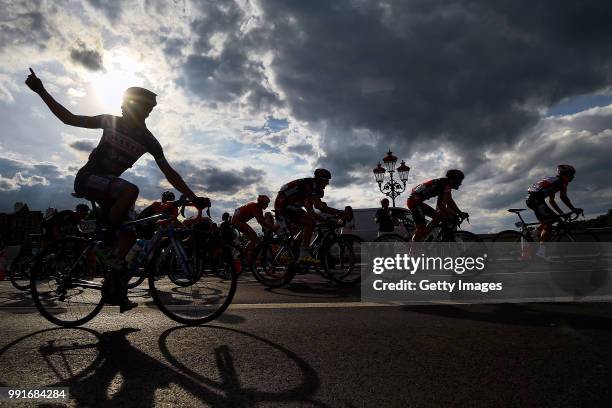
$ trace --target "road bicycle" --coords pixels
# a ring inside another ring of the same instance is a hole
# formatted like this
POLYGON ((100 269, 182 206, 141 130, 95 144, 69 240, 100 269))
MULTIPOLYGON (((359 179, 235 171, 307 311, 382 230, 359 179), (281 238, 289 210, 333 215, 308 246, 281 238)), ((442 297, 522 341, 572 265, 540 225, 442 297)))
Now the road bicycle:
MULTIPOLYGON (((496 261, 523 261, 530 260, 536 249, 532 242, 540 240, 536 235, 538 222, 527 223, 520 213, 527 209, 512 208, 507 211, 516 214, 520 220, 514 224, 519 230, 505 230, 498 233, 493 239, 493 243, 504 244, 497 247, 496 254, 496 261)), ((601 256, 601 250, 598 237, 589 230, 576 227, 574 223, 581 214, 567 213, 559 215, 553 226, 548 242, 567 243, 589 243, 588 245, 580 244, 575 246, 576 250, 582 252, 582 255, 597 258, 601 256)), ((548 257, 548 261, 555 259, 563 261, 577 256, 569 245, 561 245, 558 251, 554 252, 555 257, 548 257)))
MULTIPOLYGON (((237 278, 231 262, 229 249, 215 254, 214 262, 225 262, 230 271, 228 278, 222 279, 212 272, 213 256, 211 248, 219 248, 214 238, 195 230, 178 228, 177 217, 190 202, 182 198, 174 202, 162 204, 164 212, 150 217, 122 224, 119 230, 128 230, 141 223, 155 221, 159 227, 152 238, 128 267, 130 276, 143 268, 148 276, 149 290, 154 302, 165 315, 177 322, 192 325, 208 322, 218 317, 227 309, 235 294, 237 278)), ((109 275, 106 266, 96 253, 101 241, 103 229, 99 227, 93 238, 66 237, 49 244, 36 257, 33 265, 30 286, 32 297, 39 312, 49 321, 60 326, 71 327, 79 326, 93 319, 101 310, 104 305, 102 294, 103 277, 109 275)), ((92 207, 96 212, 96 202, 92 200, 92 207)))
POLYGON ((341 235, 338 231, 343 225, 343 221, 338 217, 327 217, 326 220, 315 227, 314 236, 309 248, 314 258, 319 260, 320 264, 316 266, 302 265, 298 264, 302 232, 301 230, 293 236, 286 232, 279 237, 265 238, 254 247, 251 266, 254 277, 263 285, 273 288, 281 287, 290 283, 297 273, 307 273, 312 269, 317 270, 326 278, 338 284, 345 285, 359 284, 361 277, 361 253, 360 246, 362 241, 359 237, 349 234, 341 235))

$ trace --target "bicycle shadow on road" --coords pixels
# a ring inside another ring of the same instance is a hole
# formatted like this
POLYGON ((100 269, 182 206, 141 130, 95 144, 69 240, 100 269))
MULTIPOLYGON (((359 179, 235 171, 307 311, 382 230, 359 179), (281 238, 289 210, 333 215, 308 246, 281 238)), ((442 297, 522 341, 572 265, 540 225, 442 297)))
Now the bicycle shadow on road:
MULTIPOLYGON (((612 318, 575 313, 561 310, 542 310, 537 307, 545 304, 533 304, 529 305, 523 304, 501 303, 499 304, 477 304, 456 306, 452 305, 425 305, 403 306, 402 310, 457 319, 522 326, 570 326, 576 329, 589 329, 608 330, 612 329, 612 318)), ((548 304, 547 306, 561 309, 565 306, 569 306, 577 304, 548 304)))
POLYGON ((182 338, 195 336, 201 342, 201 336, 197 327, 182 326, 168 329, 160 336, 159 347, 163 355, 175 369, 226 396, 220 406, 249 407, 261 403, 285 404, 291 406, 307 404, 311 406, 326 407, 324 403, 315 400, 314 396, 320 387, 320 380, 318 374, 306 361, 290 350, 265 338, 237 329, 214 325, 207 325, 209 340, 222 339, 214 351, 215 361, 218 371, 215 380, 197 371, 207 369, 197 362, 185 363, 171 351, 173 344, 172 337, 177 337, 174 342, 178 349, 182 338), (224 344, 226 335, 235 338, 233 344, 243 344, 249 358, 247 362, 236 359, 231 348, 224 344), (283 382, 287 383, 284 389, 279 387, 283 382), (286 363, 291 363, 288 368, 286 363))
MULTIPOLYGON (((0 349, 0 366, 4 367, 0 375, 0 386, 23 386, 68 387, 72 404, 79 406, 147 406, 154 406, 156 401, 162 399, 165 403, 193 405, 205 404, 222 407, 231 407, 251 406, 255 403, 269 401, 294 405, 325 406, 312 398, 320 385, 318 375, 308 364, 293 353, 263 338, 233 329, 210 326, 216 337, 221 330, 237 341, 255 342, 279 352, 297 368, 296 386, 278 390, 279 381, 273 377, 251 373, 254 369, 248 360, 239 365, 250 367, 249 371, 237 369, 238 352, 230 347, 231 342, 209 349, 203 341, 202 327, 193 328, 194 332, 187 333, 192 341, 201 347, 184 348, 182 343, 177 347, 197 362, 208 358, 213 364, 204 368, 211 371, 204 374, 199 372, 198 364, 187 361, 183 363, 169 350, 174 348, 170 335, 183 327, 168 330, 161 335, 159 343, 163 356, 171 363, 153 357, 157 350, 147 353, 132 345, 128 336, 140 330, 128 328, 103 333, 83 328, 72 329, 56 328, 38 331, 19 338, 0 349), (253 379, 264 382, 264 387, 271 378, 275 389, 268 392, 258 389, 258 383, 253 383, 253 379)), ((277 368, 276 362, 272 361, 272 365, 277 368)))

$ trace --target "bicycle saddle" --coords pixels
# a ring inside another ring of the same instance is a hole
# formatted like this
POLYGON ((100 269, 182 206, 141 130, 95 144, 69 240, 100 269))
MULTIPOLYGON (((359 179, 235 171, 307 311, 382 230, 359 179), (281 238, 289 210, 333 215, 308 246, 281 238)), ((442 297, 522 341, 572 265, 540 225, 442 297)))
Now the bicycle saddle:
POLYGON ((525 209, 520 209, 522 208, 516 209, 517 208, 512 208, 507 210, 509 211, 507 212, 515 213, 517 214, 521 212, 522 211, 527 210, 525 209))

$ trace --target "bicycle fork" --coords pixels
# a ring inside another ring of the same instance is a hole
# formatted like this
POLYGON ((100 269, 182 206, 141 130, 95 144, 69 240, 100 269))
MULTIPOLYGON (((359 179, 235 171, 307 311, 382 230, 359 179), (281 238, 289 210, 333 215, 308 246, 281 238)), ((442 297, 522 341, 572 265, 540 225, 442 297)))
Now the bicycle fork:
POLYGON ((168 231, 168 235, 171 241, 172 246, 174 249, 182 269, 188 276, 192 277, 192 269, 190 264, 187 259, 187 255, 183 247, 177 239, 172 231, 168 231))

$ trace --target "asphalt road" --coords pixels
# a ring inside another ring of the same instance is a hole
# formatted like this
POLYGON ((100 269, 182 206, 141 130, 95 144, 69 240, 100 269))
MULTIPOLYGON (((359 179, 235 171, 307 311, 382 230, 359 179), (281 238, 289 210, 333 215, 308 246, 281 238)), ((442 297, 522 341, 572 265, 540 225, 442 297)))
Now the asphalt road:
POLYGON ((612 308, 608 303, 395 306, 370 306, 359 302, 359 289, 339 289, 314 276, 300 276, 290 288, 269 291, 252 281, 242 280, 232 307, 215 323, 201 327, 182 327, 166 318, 150 304, 146 291, 138 288, 131 296, 142 305, 122 316, 115 307, 107 307, 92 321, 80 329, 57 329, 43 319, 31 306, 27 294, 15 291, 8 282, 0 282, 0 386, 69 386, 71 406, 206 406, 229 407, 271 406, 390 407, 423 406, 611 406, 610 374, 612 370, 612 308))

